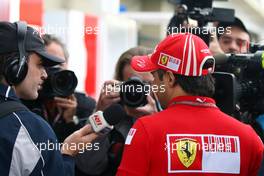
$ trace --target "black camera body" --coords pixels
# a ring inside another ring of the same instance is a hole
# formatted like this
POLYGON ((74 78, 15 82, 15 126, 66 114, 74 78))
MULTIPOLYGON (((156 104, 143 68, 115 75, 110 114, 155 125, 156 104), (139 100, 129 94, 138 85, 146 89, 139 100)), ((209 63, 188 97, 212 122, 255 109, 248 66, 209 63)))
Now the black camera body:
POLYGON ((138 77, 131 77, 130 79, 124 82, 120 85, 120 92, 121 104, 123 104, 127 106, 135 108, 138 107, 146 105, 148 103, 147 100, 147 96, 150 92, 150 85, 144 82, 138 77))
POLYGON ((264 142, 264 120, 263 116, 264 112, 264 51, 258 51, 251 54, 227 54, 226 62, 216 66, 216 71, 221 71, 213 74, 216 83, 215 87, 215 99, 218 107, 224 112, 234 117, 243 122, 251 125, 255 130, 264 142))
POLYGON ((220 106, 227 106, 217 97, 221 97, 226 100, 231 99, 233 109, 230 109, 227 113, 233 115, 235 111, 235 105, 233 104, 239 105, 239 111, 244 112, 248 111, 255 116, 264 113, 264 51, 257 51, 256 53, 248 54, 226 54, 226 62, 216 66, 216 71, 214 74, 216 82, 216 100, 218 100, 218 103, 223 104, 220 106))
POLYGON ((62 70, 61 68, 57 67, 50 67, 46 69, 48 76, 48 78, 44 81, 43 86, 39 93, 39 98, 42 99, 50 99, 57 96, 58 97, 67 97, 74 93, 76 87, 78 83, 77 77, 76 76, 74 72, 69 70, 62 70))
POLYGON ((186 10, 188 16, 193 19, 198 21, 198 24, 204 25, 205 24, 208 22, 216 21, 227 22, 233 22, 234 20, 234 9, 220 8, 213 8, 212 5, 213 0, 167 0, 171 3, 175 5, 184 5, 188 8, 186 10))
POLYGON ((199 26, 195 27, 191 27, 177 32, 188 32, 196 35, 203 39, 207 45, 209 45, 210 39, 210 33, 209 29, 206 28, 207 23, 216 21, 221 22, 233 22, 235 19, 234 15, 235 13, 234 9, 220 8, 213 8, 212 5, 213 0, 169 0, 167 1, 177 6, 181 6, 181 10, 177 12, 174 15, 171 19, 169 24, 168 26, 169 30, 173 30, 166 34, 169 34, 174 33, 173 27, 179 28, 181 24, 182 26, 184 21, 188 21, 188 16, 192 19, 197 20, 199 26))

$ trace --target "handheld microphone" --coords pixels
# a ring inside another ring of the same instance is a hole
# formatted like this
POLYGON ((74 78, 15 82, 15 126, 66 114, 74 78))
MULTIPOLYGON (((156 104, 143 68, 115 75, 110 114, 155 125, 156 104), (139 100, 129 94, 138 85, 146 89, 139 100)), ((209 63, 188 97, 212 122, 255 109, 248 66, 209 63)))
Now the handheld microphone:
POLYGON ((97 133, 105 134, 109 132, 114 128, 113 125, 114 125, 121 121, 126 115, 126 114, 122 106, 118 104, 114 104, 104 110, 104 112, 100 111, 98 111, 91 115, 88 119, 86 123, 87 123, 91 124, 93 131, 97 133))

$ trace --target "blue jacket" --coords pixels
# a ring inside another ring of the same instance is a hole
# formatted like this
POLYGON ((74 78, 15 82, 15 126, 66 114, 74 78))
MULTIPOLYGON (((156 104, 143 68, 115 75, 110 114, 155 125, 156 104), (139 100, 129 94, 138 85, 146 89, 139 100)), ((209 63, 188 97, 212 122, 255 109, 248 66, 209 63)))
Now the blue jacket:
MULTIPOLYGON (((0 118, 0 166, 1 176, 55 176, 74 175, 74 161, 72 157, 61 154, 59 144, 53 131, 46 121, 45 121, 39 116, 29 111, 22 111, 14 112, 4 117, 0 118)), ((0 103, 6 101, 19 101, 13 89, 0 83, 0 103)))

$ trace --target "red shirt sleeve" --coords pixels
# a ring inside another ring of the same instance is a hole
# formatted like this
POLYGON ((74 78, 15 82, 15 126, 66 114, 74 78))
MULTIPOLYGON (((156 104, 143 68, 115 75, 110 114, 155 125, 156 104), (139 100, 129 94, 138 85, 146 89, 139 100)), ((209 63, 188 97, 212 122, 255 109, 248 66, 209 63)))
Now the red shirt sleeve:
POLYGON ((124 150, 121 163, 118 169, 117 176, 146 176, 148 171, 149 161, 150 146, 149 143, 149 137, 145 129, 143 124, 139 118, 134 125, 130 130, 126 140, 126 144, 124 150))

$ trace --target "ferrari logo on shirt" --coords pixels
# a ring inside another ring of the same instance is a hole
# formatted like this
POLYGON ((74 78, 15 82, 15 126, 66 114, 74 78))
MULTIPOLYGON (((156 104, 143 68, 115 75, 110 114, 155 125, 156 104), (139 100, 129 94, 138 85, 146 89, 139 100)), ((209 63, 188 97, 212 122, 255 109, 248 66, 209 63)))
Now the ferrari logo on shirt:
POLYGON ((197 151, 197 141, 193 139, 189 139, 188 138, 184 139, 181 139, 176 142, 177 148, 178 146, 177 154, 181 163, 187 168, 191 166, 195 160, 197 151))
POLYGON ((238 136, 221 135, 207 134, 167 134, 166 139, 166 149, 168 156, 168 173, 217 173, 240 174, 240 141, 238 136))

